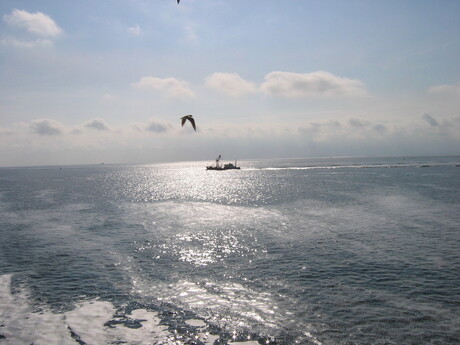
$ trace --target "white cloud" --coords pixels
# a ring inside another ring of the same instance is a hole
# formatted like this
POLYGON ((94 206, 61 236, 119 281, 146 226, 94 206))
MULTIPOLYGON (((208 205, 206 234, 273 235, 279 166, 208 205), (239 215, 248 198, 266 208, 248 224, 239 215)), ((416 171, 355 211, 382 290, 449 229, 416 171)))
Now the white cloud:
POLYGON ((132 34, 130 35, 138 36, 142 34, 142 30, 139 26, 139 25, 136 24, 135 26, 131 27, 130 27, 127 29, 128 33, 132 34))
POLYGON ((158 91, 167 96, 172 97, 192 97, 194 94, 188 86, 187 82, 174 78, 160 78, 148 76, 146 77, 142 77, 139 82, 132 84, 136 87, 143 90, 153 90, 158 91))
POLYGON ((245 80, 235 73, 214 73, 205 79, 205 83, 207 87, 214 89, 226 95, 233 97, 239 97, 251 93, 256 92, 257 90, 256 86, 252 83, 245 80))
POLYGON ((108 102, 114 100, 116 97, 113 95, 107 92, 105 93, 101 96, 101 97, 103 101, 107 101, 108 102))
POLYGON ((168 132, 172 130, 173 126, 170 122, 164 120, 153 118, 147 123, 147 124, 145 128, 146 131, 157 133, 164 133, 168 132))
MULTIPOLYGON (((236 73, 217 72, 212 74, 205 78, 205 86, 228 96, 237 98, 247 95, 261 92, 271 96, 292 98, 317 97, 358 96, 364 96, 368 94, 362 81, 338 77, 326 72, 321 71, 304 74, 285 72, 275 72, 268 73, 265 77, 265 81, 259 86, 254 83, 244 79, 236 73)), ((169 97, 189 97, 194 96, 194 93, 186 81, 171 77, 169 78, 161 78, 150 76, 146 76, 141 78, 138 82, 132 84, 133 86, 143 90, 156 90, 169 97)))
POLYGON ((0 137, 5 136, 9 136, 13 134, 13 131, 9 129, 0 127, 0 137))
POLYGON ((435 118, 428 114, 424 114, 423 117, 423 118, 430 126, 435 127, 439 126, 439 123, 435 118))
POLYGON ((360 81, 335 76, 329 72, 320 71, 304 74, 276 71, 270 73, 265 76, 265 81, 261 86, 261 90, 268 95, 281 97, 296 98, 324 96, 363 96, 367 94, 364 84, 360 81))
POLYGON ((187 25, 185 28, 186 38, 188 43, 193 44, 195 44, 199 42, 199 38, 194 27, 191 25, 187 25))
POLYGON ((30 127, 34 133, 41 135, 60 135, 64 133, 65 129, 65 128, 61 123, 51 119, 40 119, 33 121, 30 125, 30 127))
POLYGON ((0 41, 1 44, 4 45, 19 47, 24 48, 30 48, 42 46, 43 47, 50 46, 54 43, 51 40, 47 39, 38 39, 29 41, 21 40, 12 37, 8 37, 1 40, 0 41))
POLYGON ((456 96, 460 96, 460 83, 458 84, 449 85, 447 84, 443 85, 439 85, 431 87, 428 91, 429 93, 443 95, 456 96))
POLYGON ((62 29, 56 24, 54 20, 47 15, 40 12, 32 13, 22 10, 14 9, 11 14, 5 15, 3 17, 4 21, 9 25, 13 27, 16 27, 27 30, 29 32, 38 36, 45 37, 55 37, 62 33, 62 29))
POLYGON ((383 133, 387 131, 387 127, 384 125, 380 124, 376 124, 372 126, 373 130, 379 133, 383 133))
POLYGON ((379 123, 375 123, 365 119, 357 118, 349 118, 348 121, 348 125, 354 130, 358 130, 367 131, 367 132, 372 134, 372 130, 378 133, 383 133, 387 130, 386 126, 379 123))
POLYGON ((84 123, 84 127, 90 128, 101 131, 109 131, 110 129, 108 125, 106 124, 104 120, 97 118, 95 118, 84 123))
POLYGON ((370 124, 370 122, 362 119, 356 118, 350 118, 348 121, 348 122, 351 127, 360 128, 364 128, 369 126, 370 124))

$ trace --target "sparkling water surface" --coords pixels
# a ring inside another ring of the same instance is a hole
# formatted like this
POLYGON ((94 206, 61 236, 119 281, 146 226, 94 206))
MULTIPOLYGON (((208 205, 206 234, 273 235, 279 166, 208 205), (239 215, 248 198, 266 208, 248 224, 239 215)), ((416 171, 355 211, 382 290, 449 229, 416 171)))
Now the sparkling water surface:
POLYGON ((460 337, 460 156, 443 157, 339 158, 240 161, 241 170, 205 171, 206 161, 148 165, 118 165, 0 168, 0 344, 371 344, 459 344, 460 337))

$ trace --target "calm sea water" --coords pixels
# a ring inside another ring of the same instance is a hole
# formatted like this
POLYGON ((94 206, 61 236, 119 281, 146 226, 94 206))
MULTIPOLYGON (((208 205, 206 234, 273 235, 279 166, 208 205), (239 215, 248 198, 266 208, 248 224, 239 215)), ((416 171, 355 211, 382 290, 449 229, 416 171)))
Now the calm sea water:
POLYGON ((242 161, 240 171, 205 171, 206 162, 148 165, 117 165, 11 168, 0 168, 0 344, 305 344, 460 344, 460 160, 458 156, 444 157, 344 158, 242 161))

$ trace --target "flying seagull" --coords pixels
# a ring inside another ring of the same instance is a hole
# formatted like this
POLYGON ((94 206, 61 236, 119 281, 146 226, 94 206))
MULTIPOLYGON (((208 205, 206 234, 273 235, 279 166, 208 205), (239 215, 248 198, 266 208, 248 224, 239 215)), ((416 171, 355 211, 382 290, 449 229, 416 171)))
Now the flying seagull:
POLYGON ((188 114, 190 115, 186 115, 182 117, 181 116, 182 123, 181 121, 182 127, 183 127, 186 121, 189 120, 194 130, 196 131, 196 127, 194 117, 193 119, 193 115, 188 114))

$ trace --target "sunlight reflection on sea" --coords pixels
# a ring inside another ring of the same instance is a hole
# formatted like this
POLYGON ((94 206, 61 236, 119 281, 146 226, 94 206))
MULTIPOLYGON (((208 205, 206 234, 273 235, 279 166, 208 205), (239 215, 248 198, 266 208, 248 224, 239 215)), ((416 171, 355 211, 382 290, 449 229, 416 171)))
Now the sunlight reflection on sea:
POLYGON ((0 169, 0 257, 0 297, 7 308, 0 313, 0 335, 9 337, 8 344, 43 335, 30 329, 31 321, 41 325, 49 321, 59 334, 71 345, 75 339, 100 339, 100 343, 130 342, 135 344, 151 336, 154 343, 172 343, 224 344, 242 341, 275 344, 408 343, 413 342, 454 344, 460 326, 457 309, 460 281, 459 231, 459 162, 452 157, 416 158, 370 158, 243 161, 239 171, 205 171, 208 161, 165 164, 0 169))

